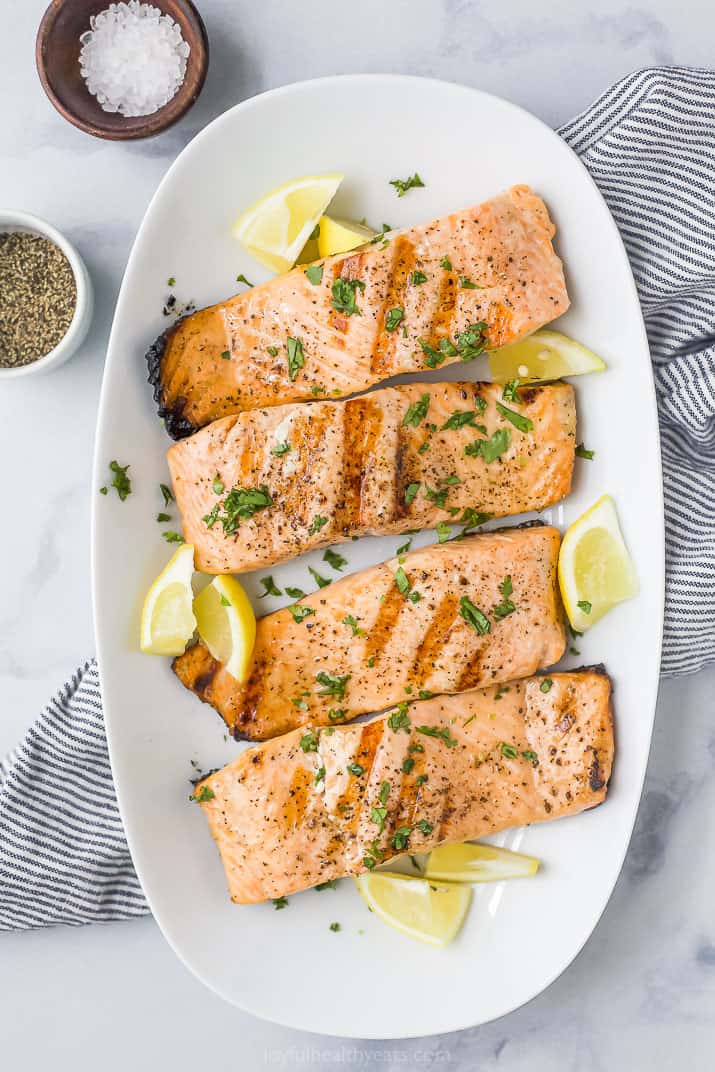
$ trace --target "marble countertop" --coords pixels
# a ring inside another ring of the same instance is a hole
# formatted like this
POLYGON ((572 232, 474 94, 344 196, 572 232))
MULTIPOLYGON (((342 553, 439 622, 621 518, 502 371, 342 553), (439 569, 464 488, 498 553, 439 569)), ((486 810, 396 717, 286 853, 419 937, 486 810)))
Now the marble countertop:
MULTIPOLYGON (((0 754, 13 746, 56 686, 93 651, 89 570, 90 471, 105 346, 118 287, 134 235, 150 197, 170 162, 198 130, 233 103, 275 85, 338 72, 392 71, 433 76, 477 86, 516 101, 554 126, 578 112, 613 81, 635 68, 656 63, 712 64, 715 10, 709 0, 601 1, 595 13, 567 0, 548 0, 539 10, 525 0, 490 6, 469 0, 365 0, 344 10, 325 0, 271 0, 256 6, 240 0, 199 0, 211 40, 212 58, 206 89, 192 112, 176 127, 153 141, 124 144, 95 141, 66 124, 45 100, 33 67, 34 37, 44 3, 24 0, 5 29, 0 99, 3 152, 0 204, 42 215, 66 232, 83 254, 95 284, 97 305, 92 331, 80 355, 54 375, 6 384, 0 393, 4 522, 0 529, 0 754)), ((603 1069, 711 1069, 715 1040, 715 924, 712 910, 715 731, 711 716, 715 668, 689 678, 663 682, 645 793, 624 870, 604 916, 580 956, 547 991, 516 1013, 476 1030, 404 1043, 359 1043, 292 1032, 254 1019, 222 1003, 192 978, 176 959, 151 921, 0 936, 0 1032, 4 1066, 35 1071, 52 1065, 77 1071, 159 1066, 176 1069, 349 1068, 486 1070, 599 1072, 603 1069)))

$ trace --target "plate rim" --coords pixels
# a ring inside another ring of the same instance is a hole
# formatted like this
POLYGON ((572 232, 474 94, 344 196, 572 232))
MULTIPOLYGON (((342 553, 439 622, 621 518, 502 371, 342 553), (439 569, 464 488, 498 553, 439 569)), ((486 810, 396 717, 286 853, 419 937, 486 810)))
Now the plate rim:
MULTIPOLYGON (((154 206, 185 153, 235 113, 246 112, 272 98, 288 97, 302 91, 354 84, 380 83, 429 85, 458 91, 479 100, 495 102, 541 128, 549 138, 569 152, 606 210, 612 235, 620 248, 630 285, 630 302, 636 311, 641 344, 649 358, 648 395, 650 404, 647 415, 654 432, 655 456, 651 461, 656 467, 658 498, 654 505, 660 522, 654 535, 658 540, 658 590, 655 594, 660 622, 654 659, 659 669, 661 663, 665 602, 665 525, 661 443, 654 375, 643 314, 627 250, 609 207, 595 181, 581 159, 551 126, 525 108, 496 94, 455 81, 417 75, 372 72, 321 76, 289 83, 269 89, 240 101, 213 118, 180 151, 164 173, 147 205, 135 234, 116 300, 107 346, 95 431, 92 486, 97 488, 103 481, 103 462, 100 449, 111 406, 107 384, 107 368, 115 363, 116 338, 129 277, 133 270, 140 238, 154 206)), ((638 772, 638 796, 634 803, 623 850, 613 862, 614 878, 595 914, 588 932, 567 954, 562 965, 534 990, 488 1019, 449 1021, 425 1034, 418 1030, 398 1035, 372 1034, 358 1030, 339 1037, 386 1041, 427 1037, 466 1029, 495 1021, 515 1011, 548 989, 573 962, 593 935, 613 894, 629 848, 642 796, 652 743, 660 676, 658 671, 648 689, 646 709, 649 713, 649 739, 638 772)), ((110 716, 111 702, 103 693, 103 713, 113 781, 122 825, 134 866, 152 916, 173 952, 194 977, 228 1004, 262 1020, 297 1030, 320 1033, 288 1015, 276 1016, 252 1007, 249 1001, 239 1003, 234 997, 224 992, 187 959, 174 942, 160 912, 155 909, 135 861, 134 838, 125 819, 125 788, 116 775, 115 751, 120 747, 113 727, 118 723, 110 716)), ((94 631, 101 684, 104 651, 98 606, 99 570, 99 501, 93 495, 91 517, 91 580, 94 631)))

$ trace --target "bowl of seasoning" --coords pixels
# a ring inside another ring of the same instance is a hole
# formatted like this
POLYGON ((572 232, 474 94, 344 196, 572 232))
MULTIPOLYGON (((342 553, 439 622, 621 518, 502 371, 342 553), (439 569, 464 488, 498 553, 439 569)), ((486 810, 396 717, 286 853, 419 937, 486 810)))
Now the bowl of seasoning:
POLYGON ((40 23, 36 43, 36 63, 40 80, 49 99, 62 116, 83 131, 99 138, 118 140, 136 139, 155 135, 168 128, 186 113, 201 93, 208 66, 208 40, 204 23, 191 0, 120 0, 116 4, 101 0, 53 0, 40 23))
POLYGON ((84 263, 71 243, 47 222, 27 213, 0 209, 0 379, 44 372, 59 366, 77 350, 85 338, 91 319, 93 303, 91 283, 84 263))

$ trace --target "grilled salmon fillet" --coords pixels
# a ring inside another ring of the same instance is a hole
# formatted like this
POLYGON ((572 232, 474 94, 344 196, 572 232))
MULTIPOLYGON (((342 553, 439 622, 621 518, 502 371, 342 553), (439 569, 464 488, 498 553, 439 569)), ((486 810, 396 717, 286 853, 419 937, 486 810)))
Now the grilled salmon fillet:
POLYGON ((440 843, 483 837, 505 828, 575 814, 604 801, 613 760, 614 746, 609 679, 602 671, 588 670, 512 682, 506 690, 493 688, 401 706, 390 714, 351 727, 321 728, 316 722, 242 753, 233 763, 201 780, 196 792, 223 860, 232 901, 251 904, 292 893, 323 882, 357 874, 406 852, 424 852, 440 843))
POLYGON ((181 682, 220 712, 235 737, 262 741, 305 725, 331 725, 381 710, 419 692, 452 693, 529 675, 558 661, 566 646, 556 574, 560 535, 554 527, 540 526, 482 534, 421 549, 351 575, 302 599, 299 604, 259 618, 250 674, 242 685, 199 643, 173 661, 174 669, 181 682))
POLYGON ((543 201, 526 186, 516 186, 485 203, 400 232, 362 250, 324 259, 320 280, 312 283, 303 265, 231 299, 187 316, 156 341, 147 354, 150 381, 169 435, 178 439, 221 417, 247 410, 314 398, 316 394, 348 396, 398 373, 412 373, 476 356, 485 347, 499 347, 522 338, 565 312, 569 304, 562 267, 551 243, 555 230, 543 201))
POLYGON ((465 509, 499 517, 545 507, 562 499, 570 490, 574 459, 576 417, 573 388, 563 383, 519 388, 504 402, 502 386, 482 383, 403 384, 345 402, 325 402, 274 407, 224 418, 170 448, 167 457, 186 540, 195 547, 197 569, 210 573, 239 573, 278 563, 304 552, 365 534, 396 534, 462 518, 465 509))

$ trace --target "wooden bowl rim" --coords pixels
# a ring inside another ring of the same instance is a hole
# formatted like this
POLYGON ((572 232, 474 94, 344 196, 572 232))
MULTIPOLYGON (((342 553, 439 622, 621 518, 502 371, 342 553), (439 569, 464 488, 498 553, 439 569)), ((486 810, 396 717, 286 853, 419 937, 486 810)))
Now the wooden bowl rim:
MULTIPOLYGON (((196 34, 196 45, 192 45, 187 68, 187 80, 190 69, 190 64, 194 63, 195 87, 182 98, 186 79, 173 98, 153 114, 142 117, 129 117, 127 126, 102 126, 101 122, 87 122, 74 112, 56 92, 48 77, 45 63, 44 52, 61 9, 67 6, 77 6, 74 0, 51 0, 39 24, 35 46, 36 67, 43 88, 49 100, 61 116, 83 132, 100 139, 117 141, 134 140, 155 136, 168 129, 186 114, 196 101, 204 85, 209 65, 209 40, 204 22, 192 0, 170 0, 171 4, 182 11, 188 21, 192 24, 196 34)), ((112 0, 106 0, 107 8, 112 0)), ((154 0, 144 0, 150 4, 154 0)), ((117 113, 106 113, 113 116, 117 113)))

